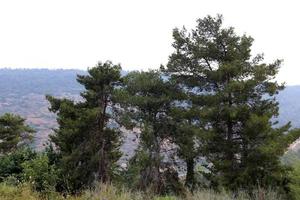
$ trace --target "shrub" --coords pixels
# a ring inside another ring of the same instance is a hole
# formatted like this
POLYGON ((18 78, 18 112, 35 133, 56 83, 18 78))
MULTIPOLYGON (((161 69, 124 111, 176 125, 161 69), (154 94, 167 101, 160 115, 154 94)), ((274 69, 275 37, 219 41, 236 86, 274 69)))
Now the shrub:
POLYGON ((25 180, 29 182, 34 190, 35 190, 42 193, 48 193, 54 191, 55 191, 55 187, 57 178, 56 170, 55 170, 54 166, 49 164, 49 160, 47 156, 43 154, 40 155, 31 161, 27 161, 22 164, 22 166, 24 169, 24 173, 23 175, 25 180))
POLYGON ((22 182, 23 167, 22 164, 23 162, 32 160, 36 157, 36 153, 29 148, 21 148, 9 154, 2 156, 0 156, 0 182, 1 182, 7 179, 7 178, 12 179, 12 176, 18 182, 22 182))

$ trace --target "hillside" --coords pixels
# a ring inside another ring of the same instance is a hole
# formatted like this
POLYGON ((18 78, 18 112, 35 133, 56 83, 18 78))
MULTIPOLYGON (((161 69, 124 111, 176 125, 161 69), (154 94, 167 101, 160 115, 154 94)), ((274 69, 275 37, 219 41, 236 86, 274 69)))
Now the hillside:
POLYGON ((48 111, 48 103, 45 98, 45 94, 64 97, 74 98, 78 98, 80 91, 83 89, 81 85, 76 82, 76 74, 82 74, 86 72, 78 70, 58 70, 36 69, 22 69, 20 70, 0 69, 0 114, 7 112, 17 113, 26 118, 28 123, 36 129, 37 133, 35 137, 35 147, 41 148, 52 128, 56 127, 55 115, 48 111))
MULTIPOLYGON (((81 85, 76 82, 76 74, 83 74, 87 72, 79 70, 58 70, 36 69, 0 69, 0 114, 7 112, 17 113, 26 118, 28 123, 34 127, 38 131, 35 138, 35 144, 37 148, 42 148, 43 143, 47 141, 47 137, 52 128, 56 127, 55 115, 48 111, 48 104, 45 98, 45 94, 50 94, 56 96, 78 99, 80 93, 83 89, 81 85)), ((281 125, 291 120, 293 127, 300 127, 300 119, 298 116, 300 113, 300 105, 297 100, 300 98, 300 86, 287 86, 285 90, 278 95, 278 99, 280 104, 280 114, 278 119, 281 125)))
POLYGON ((298 101, 300 98, 300 86, 288 86, 278 95, 279 107, 280 107, 279 114, 279 122, 282 123, 286 123, 291 120, 293 127, 299 128, 300 126, 300 116, 299 118, 300 112, 300 104, 298 101))

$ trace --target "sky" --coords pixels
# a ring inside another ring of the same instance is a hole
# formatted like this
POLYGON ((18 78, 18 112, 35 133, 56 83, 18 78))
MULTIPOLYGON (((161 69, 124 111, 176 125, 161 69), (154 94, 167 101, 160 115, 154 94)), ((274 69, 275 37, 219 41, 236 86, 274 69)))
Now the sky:
POLYGON ((166 64, 169 56, 172 52, 172 30, 176 27, 186 26, 188 30, 196 26, 196 19, 209 15, 223 14, 225 26, 233 26, 240 35, 245 33, 255 39, 253 46, 253 55, 257 53, 265 53, 266 62, 271 62, 276 59, 284 59, 277 81, 284 82, 289 85, 300 85, 300 63, 299 59, 300 33, 299 18, 300 20, 299 3, 295 0, 280 1, 276 0, 160 0, 17 0, 0 0, 0 68, 8 67, 13 68, 48 68, 52 69, 61 68, 85 69, 92 67, 99 61, 110 60, 114 63, 120 63, 124 70, 144 70, 157 68, 162 64, 166 64))

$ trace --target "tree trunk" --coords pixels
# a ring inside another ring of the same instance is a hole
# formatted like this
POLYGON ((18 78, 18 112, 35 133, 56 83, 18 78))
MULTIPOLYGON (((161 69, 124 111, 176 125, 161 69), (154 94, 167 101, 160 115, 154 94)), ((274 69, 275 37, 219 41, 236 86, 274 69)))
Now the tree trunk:
POLYGON ((105 155, 106 154, 104 150, 105 146, 104 141, 103 143, 100 151, 99 168, 99 178, 101 182, 105 183, 107 182, 109 178, 108 179, 107 168, 107 161, 106 161, 107 159, 105 155))
POLYGON ((106 122, 106 111, 108 100, 106 96, 105 95, 99 105, 100 109, 99 126, 99 133, 101 146, 99 154, 99 166, 98 175, 101 182, 106 183, 108 180, 109 182, 108 169, 108 162, 105 150, 105 143, 106 143, 104 134, 104 130, 106 122))
POLYGON ((185 185, 192 190, 194 186, 195 181, 194 170, 195 162, 193 158, 189 158, 187 159, 186 160, 187 172, 186 176, 185 185))
POLYGON ((154 151, 153 155, 154 155, 153 159, 154 163, 153 176, 153 181, 154 187, 156 192, 159 193, 161 188, 161 184, 160 167, 161 166, 160 159, 160 143, 157 135, 154 143, 155 143, 154 151))

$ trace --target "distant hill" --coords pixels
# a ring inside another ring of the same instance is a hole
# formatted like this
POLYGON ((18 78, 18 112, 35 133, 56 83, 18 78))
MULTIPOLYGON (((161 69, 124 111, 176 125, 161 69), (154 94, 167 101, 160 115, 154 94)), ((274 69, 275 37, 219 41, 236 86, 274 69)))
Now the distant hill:
POLYGON ((30 93, 39 94, 48 94, 59 95, 63 93, 70 93, 77 94, 83 89, 80 84, 77 83, 76 78, 76 74, 84 74, 87 72, 80 70, 59 70, 37 69, 0 69, 0 93, 2 97, 8 94, 12 95, 13 94, 21 96, 26 95, 30 93))
MULTIPOLYGON (((42 148, 43 143, 47 140, 48 136, 52 128, 56 127, 55 115, 48 111, 48 103, 45 99, 45 94, 50 94, 56 96, 78 99, 79 95, 83 88, 76 80, 76 74, 86 74, 86 71, 80 70, 59 70, 37 69, 0 69, 0 114, 7 112, 17 113, 26 118, 28 123, 38 130, 36 137, 35 144, 38 148, 42 148)), ((281 125, 291 120, 293 127, 300 127, 300 103, 297 102, 300 98, 300 86, 287 86, 285 90, 278 95, 278 99, 280 104, 280 114, 278 119, 281 125)))
POLYGON ((7 112, 17 113, 26 118, 28 123, 36 129, 37 133, 35 137, 35 146, 38 148, 42 148, 43 144, 47 141, 48 136, 52 129, 56 127, 55 114, 48 112, 48 103, 45 98, 45 94, 48 94, 61 97, 67 97, 75 99, 79 97, 79 95, 83 88, 76 80, 76 74, 86 74, 86 71, 76 70, 58 70, 36 69, 0 69, 0 114, 7 112))
POLYGON ((280 109, 279 110, 279 117, 278 119, 281 124, 286 123, 290 120, 292 122, 292 126, 295 127, 300 128, 300 85, 296 85, 298 86, 288 86, 281 92, 279 94, 277 98, 279 102, 280 109))

